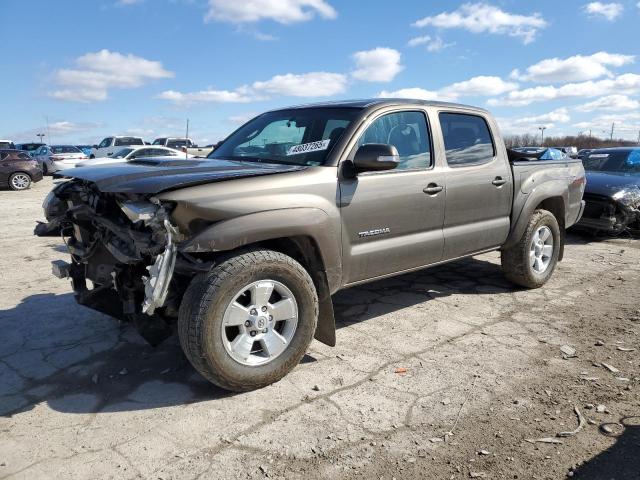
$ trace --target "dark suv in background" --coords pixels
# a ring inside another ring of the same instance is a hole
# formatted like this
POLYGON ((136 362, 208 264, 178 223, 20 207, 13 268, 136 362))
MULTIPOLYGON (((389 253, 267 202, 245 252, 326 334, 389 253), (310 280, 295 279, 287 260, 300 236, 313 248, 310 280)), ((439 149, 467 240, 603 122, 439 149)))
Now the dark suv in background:
POLYGON ((25 190, 29 188, 33 182, 37 182, 43 179, 43 175, 37 161, 32 158, 26 152, 14 149, 2 149, 0 152, 0 187, 5 187, 7 186, 13 190, 25 190))

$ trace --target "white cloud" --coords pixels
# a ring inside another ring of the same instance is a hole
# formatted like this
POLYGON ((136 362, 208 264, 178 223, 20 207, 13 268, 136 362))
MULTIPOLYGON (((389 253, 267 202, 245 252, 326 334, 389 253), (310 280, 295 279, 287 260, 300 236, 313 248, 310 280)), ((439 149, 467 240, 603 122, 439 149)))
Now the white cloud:
POLYGON ((277 75, 266 81, 262 81, 254 82, 252 86, 253 90, 260 93, 283 96, 314 97, 323 97, 332 96, 346 91, 347 79, 346 75, 336 73, 322 72, 311 72, 303 74, 291 74, 277 75))
POLYGON ((194 92, 184 93, 172 90, 164 91, 157 96, 157 98, 170 101, 176 104, 188 105, 198 103, 244 103, 252 101, 253 98, 245 87, 240 88, 232 91, 228 90, 223 90, 207 89, 194 92))
POLYGON ((145 0, 118 0, 116 3, 116 5, 121 6, 128 6, 141 3, 145 0))
POLYGON ((364 81, 375 82, 390 82, 404 67, 400 64, 401 54, 395 49, 379 47, 371 50, 357 52, 353 55, 356 65, 356 70, 352 71, 352 76, 357 79, 364 81))
POLYGON ((438 36, 434 37, 428 35, 424 35, 426 36, 421 36, 410 39, 407 45, 410 47, 425 45, 428 52, 438 52, 448 47, 455 45, 455 42, 450 43, 445 43, 442 38, 438 36))
POLYGON ((432 91, 416 87, 414 88, 409 88, 401 89, 393 91, 388 91, 384 90, 379 93, 377 97, 386 98, 404 98, 424 100, 444 100, 438 91, 432 91))
POLYGON ((582 130, 591 130, 593 135, 597 137, 609 137, 611 131, 612 123, 614 128, 614 138, 625 138, 631 140, 635 140, 640 130, 640 113, 634 112, 624 114, 608 114, 595 117, 587 121, 579 122, 572 126, 582 130))
POLYGON ((18 140, 33 140, 38 133, 50 134, 51 138, 45 137, 45 141, 50 143, 57 140, 59 137, 65 138, 70 136, 74 136, 91 131, 102 126, 102 124, 93 122, 54 121, 48 125, 43 125, 37 128, 14 133, 9 137, 18 140))
POLYGON ((622 14, 624 7, 621 3, 605 3, 597 1, 595 2, 591 2, 583 6, 584 11, 589 15, 593 17, 603 18, 609 21, 613 21, 622 14))
POLYGON ((614 54, 602 51, 588 56, 578 55, 562 59, 556 57, 543 60, 527 68, 525 72, 521 74, 517 69, 511 73, 512 78, 525 81, 542 82, 566 82, 590 80, 604 76, 613 76, 606 66, 619 67, 634 62, 635 57, 632 55, 614 54))
POLYGON ((496 76, 477 76, 468 80, 454 83, 440 90, 446 96, 456 98, 462 96, 487 96, 500 95, 518 88, 518 83, 507 82, 496 76))
POLYGON ((626 73, 610 79, 605 79, 597 81, 590 81, 575 83, 569 83, 559 87, 549 86, 541 86, 517 90, 509 92, 507 96, 502 98, 490 99, 487 103, 492 106, 522 106, 537 102, 547 101, 567 98, 594 97, 602 95, 621 94, 633 94, 640 91, 640 75, 631 73, 626 73))
POLYGON ((289 24, 311 20, 316 14, 327 19, 333 19, 337 17, 337 12, 331 5, 324 0, 209 0, 209 9, 204 21, 222 21, 237 24, 258 22, 267 19, 283 24, 289 24))
POLYGON ((55 99, 82 102, 99 101, 107 99, 109 89, 115 88, 124 89, 139 87, 150 81, 174 76, 173 72, 168 71, 162 66, 161 62, 149 60, 129 54, 125 55, 105 49, 78 57, 75 61, 77 68, 73 69, 61 69, 55 72, 54 80, 59 88, 48 93, 55 99))
POLYGON ((465 3, 456 10, 451 12, 444 12, 434 16, 428 16, 414 22, 413 26, 420 27, 431 26, 444 29, 459 28, 475 33, 489 33, 521 38, 525 44, 532 42, 539 30, 546 27, 547 23, 538 12, 531 15, 523 15, 506 12, 497 7, 484 3, 465 3))
POLYGON ((570 121, 570 116, 566 108, 560 108, 550 112, 538 115, 530 116, 522 116, 514 118, 498 118, 496 119, 502 131, 511 134, 517 134, 537 132, 539 127, 544 127, 548 129, 555 127, 557 123, 566 123, 570 121))
POLYGON ((409 98, 425 100, 450 101, 456 101, 459 97, 500 95, 518 87, 517 83, 506 82, 498 77, 488 76, 477 76, 465 81, 457 82, 442 88, 436 91, 428 90, 418 87, 401 89, 393 91, 382 91, 376 96, 387 98, 409 98))
POLYGON ((200 103, 245 103, 260 100, 265 100, 272 96, 319 97, 326 97, 342 93, 346 90, 347 80, 346 75, 326 72, 311 72, 303 74, 291 74, 277 75, 266 81, 257 81, 249 86, 242 86, 232 90, 217 90, 211 88, 194 92, 185 93, 173 90, 165 91, 159 94, 157 98, 170 101, 176 104, 185 105, 200 103))
POLYGON ((640 108, 640 102, 631 98, 626 95, 615 94, 613 95, 605 96, 591 102, 586 103, 577 107, 576 110, 586 112, 590 112, 596 110, 614 111, 633 110, 640 108))
POLYGON ((543 114, 535 116, 521 117, 513 121, 513 125, 525 125, 538 124, 542 126, 553 122, 562 123, 566 123, 570 121, 570 116, 566 108, 560 108, 553 111, 543 114))

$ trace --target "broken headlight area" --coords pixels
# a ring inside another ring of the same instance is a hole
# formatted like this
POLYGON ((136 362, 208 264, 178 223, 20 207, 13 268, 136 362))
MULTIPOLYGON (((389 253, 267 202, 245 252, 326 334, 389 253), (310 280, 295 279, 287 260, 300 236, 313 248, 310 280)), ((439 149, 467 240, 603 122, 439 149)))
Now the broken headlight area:
POLYGON ((612 235, 618 235, 629 229, 640 229, 640 194, 637 195, 632 191, 628 193, 624 190, 610 197, 601 195, 589 194, 584 194, 585 206, 584 215, 577 226, 612 235))
POLYGON ((189 257, 184 257, 178 252, 177 243, 182 240, 181 232, 171 223, 170 215, 173 205, 148 196, 100 192, 90 182, 70 181, 57 186, 42 204, 47 222, 38 224, 34 234, 41 236, 62 236, 71 256, 71 263, 54 262, 54 275, 70 278, 78 303, 123 320, 135 323, 143 337, 153 344, 157 344, 172 333, 172 325, 177 317, 180 300, 192 273, 205 267, 189 257))

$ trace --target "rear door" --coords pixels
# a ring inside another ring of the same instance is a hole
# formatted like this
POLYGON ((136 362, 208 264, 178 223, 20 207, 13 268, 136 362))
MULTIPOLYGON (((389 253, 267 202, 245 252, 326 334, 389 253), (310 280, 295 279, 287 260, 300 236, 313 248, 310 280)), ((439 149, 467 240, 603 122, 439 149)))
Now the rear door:
POLYGON ((357 140, 348 157, 352 160, 358 147, 368 143, 381 143, 395 145, 400 155, 400 163, 395 170, 360 173, 356 179, 340 179, 340 200, 344 265, 343 270, 343 279, 346 284, 353 283, 402 271, 439 261, 442 256, 443 241, 442 228, 444 209, 444 172, 435 167, 431 134, 425 110, 413 109, 388 111, 373 118, 356 136, 357 140), (431 195, 425 191, 429 186, 432 191, 431 195))
POLYGON ((450 259, 499 246, 506 240, 510 229, 510 217, 512 202, 512 174, 505 150, 497 135, 493 135, 492 131, 498 132, 495 126, 490 127, 489 119, 481 114, 456 111, 439 111, 438 116, 447 165, 446 181, 447 185, 444 225, 444 259, 450 259))

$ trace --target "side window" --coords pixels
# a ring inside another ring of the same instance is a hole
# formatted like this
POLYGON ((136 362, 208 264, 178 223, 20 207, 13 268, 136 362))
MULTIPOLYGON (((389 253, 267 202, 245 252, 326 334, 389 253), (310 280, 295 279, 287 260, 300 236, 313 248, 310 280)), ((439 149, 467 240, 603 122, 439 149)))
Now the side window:
POLYGON ((395 170, 422 169, 430 167, 432 163, 430 136, 425 114, 417 111, 407 111, 387 114, 375 120, 360 137, 357 146, 374 143, 390 144, 396 147, 400 156, 400 161, 395 170))
POLYGON ((135 157, 138 158, 153 156, 155 151, 155 150, 144 148, 136 151, 134 154, 135 157))
POLYGON ((98 146, 98 148, 105 148, 109 147, 111 142, 111 138, 105 138, 98 146))
POLYGON ((439 117, 444 139, 447 163, 452 167, 456 167, 481 164, 490 162, 495 155, 493 141, 487 124, 484 118, 476 115, 453 113, 440 113, 439 117))
POLYGON ((28 160, 32 158, 27 154, 25 153, 19 153, 18 156, 19 159, 28 160))

